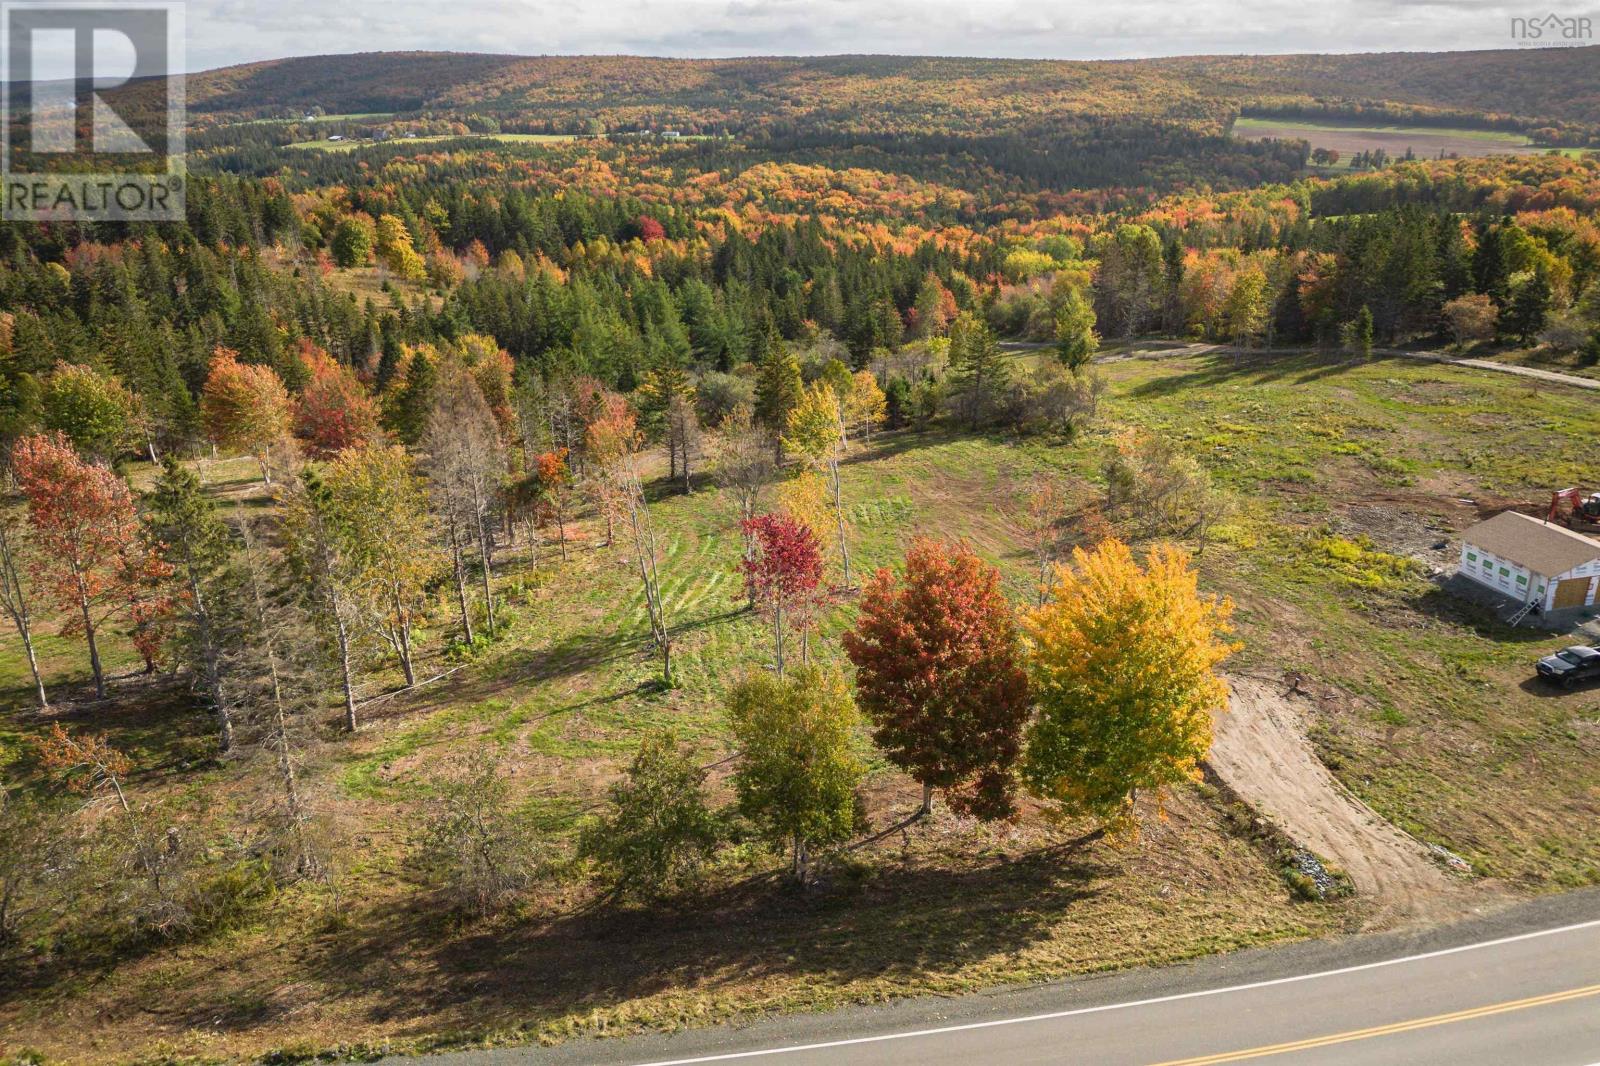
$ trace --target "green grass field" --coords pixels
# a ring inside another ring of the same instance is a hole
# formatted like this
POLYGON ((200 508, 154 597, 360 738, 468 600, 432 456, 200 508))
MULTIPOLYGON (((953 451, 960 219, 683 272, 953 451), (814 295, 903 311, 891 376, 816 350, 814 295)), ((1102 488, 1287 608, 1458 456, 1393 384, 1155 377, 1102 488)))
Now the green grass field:
POLYGON ((294 149, 337 151, 350 151, 358 148, 397 145, 412 145, 467 138, 494 141, 507 144, 527 144, 564 143, 579 139, 577 135, 567 134, 502 134, 431 135, 412 138, 394 137, 386 141, 380 141, 352 139, 340 141, 332 141, 325 139, 292 143, 286 147, 294 149))
MULTIPOLYGON (((579 522, 565 562, 553 544, 507 552, 500 581, 511 610, 510 636, 450 679, 372 706, 354 739, 329 729, 306 760, 305 781, 342 843, 345 862, 334 885, 282 892, 253 924, 220 936, 0 997, 0 1031, 54 1059, 294 1056, 342 1045, 347 1054, 665 1028, 1151 963, 1350 928, 1361 903, 1298 903, 1242 820, 1204 786, 1178 791, 1165 822, 1151 817, 1137 847, 1071 844, 1085 827, 1055 824, 1031 808, 1015 826, 980 826, 946 815, 830 865, 824 893, 795 897, 767 879, 780 860, 747 843, 724 853, 702 897, 662 911, 601 907, 581 881, 558 881, 517 913, 477 925, 452 921, 407 873, 407 834, 426 813, 435 774, 497 758, 525 808, 560 849, 604 796, 644 729, 669 724, 714 763, 730 751, 720 705, 731 680, 770 658, 766 628, 741 609, 732 503, 709 483, 686 496, 658 481, 650 487, 680 684, 661 690, 636 577, 624 547, 606 547, 594 522, 579 522)), ((1001 567, 1014 601, 1033 594, 1014 521, 1029 478, 1052 472, 1088 501, 1115 428, 1134 425, 1182 441, 1237 500, 1237 511, 1197 557, 1205 587, 1237 601, 1241 670, 1268 675, 1300 670, 1323 696, 1313 739, 1340 779, 1390 820, 1469 859, 1480 876, 1507 891, 1530 892, 1600 881, 1600 698, 1592 691, 1551 696, 1529 683, 1529 660, 1563 643, 1559 636, 1504 628, 1482 609, 1439 592, 1424 573, 1452 555, 1432 546, 1477 517, 1470 503, 1543 499, 1552 484, 1600 484, 1600 428, 1590 396, 1466 368, 1309 355, 1235 358, 1228 355, 1125 359, 1103 367, 1110 386, 1098 426, 1072 442, 937 430, 880 433, 845 465, 845 492, 857 572, 893 562, 916 532, 964 538, 1001 567)), ((83 719, 140 758, 139 795, 171 798, 221 830, 260 798, 250 767, 205 760, 206 721, 154 699, 83 719)), ((888 826, 916 805, 916 786, 877 761, 865 794, 871 823, 888 826)), ((37 723, 25 709, 21 675, 5 674, 14 709, 0 724, 0 740, 15 756, 37 723)), ((813 640, 814 654, 833 662, 853 608, 844 596, 813 640)), ((50 638, 52 679, 82 678, 72 641, 50 638)), ((254 488, 234 470, 218 471, 219 492, 248 495, 254 488)), ((449 629, 450 609, 440 600, 429 646, 449 629)), ((719 803, 730 796, 725 767, 710 782, 719 803)), ((394 684, 392 669, 368 677, 369 693, 394 684)), ((15 666, 15 640, 0 640, 0 665, 15 666)))

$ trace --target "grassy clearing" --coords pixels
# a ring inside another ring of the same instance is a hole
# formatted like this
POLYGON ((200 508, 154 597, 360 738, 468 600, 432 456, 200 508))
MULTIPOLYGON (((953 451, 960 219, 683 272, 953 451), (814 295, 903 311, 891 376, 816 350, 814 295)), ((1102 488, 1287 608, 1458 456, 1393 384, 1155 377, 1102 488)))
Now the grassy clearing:
POLYGON ((1535 145, 1527 136, 1516 132, 1413 125, 1372 125, 1309 121, 1288 118, 1240 117, 1232 126, 1232 135, 1247 140, 1276 139, 1300 139, 1309 142, 1313 148, 1337 149, 1342 159, 1332 167, 1317 167, 1319 171, 1339 172, 1349 170, 1352 157, 1359 152, 1382 147, 1392 158, 1402 157, 1409 148, 1420 158, 1433 158, 1441 152, 1467 157, 1488 155, 1541 153, 1548 150, 1535 145))
POLYGON ((420 136, 412 138, 394 137, 386 141, 377 141, 362 139, 353 139, 334 141, 323 139, 293 143, 285 146, 292 149, 317 150, 344 152, 360 148, 399 145, 412 145, 464 139, 487 140, 507 144, 530 144, 563 143, 579 139, 577 135, 503 133, 499 134, 449 134, 420 136))
POLYGON ((1466 856, 1480 873, 1531 888, 1596 883, 1600 874, 1600 692, 1553 693, 1532 682, 1531 660, 1570 640, 1528 629, 1508 630, 1484 609, 1440 591, 1426 575, 1453 570, 1456 531, 1507 503, 1542 505, 1553 486, 1600 484, 1600 423, 1589 395, 1468 370, 1391 361, 1352 364, 1311 356, 1236 363, 1225 357, 1123 364, 1113 404, 1118 416, 1176 436, 1205 453, 1217 476, 1241 494, 1242 515, 1201 559, 1203 574, 1238 600, 1248 663, 1303 671, 1329 689, 1315 735, 1325 759, 1344 783, 1397 825, 1466 856))
MULTIPOLYGON (((349 856, 337 885, 282 893, 255 924, 206 942, 126 960, 111 973, 0 992, 0 1041, 86 1061, 440 1046, 663 1028, 1164 961, 1350 927, 1361 905, 1296 903, 1269 857, 1207 788, 1184 789, 1136 848, 1074 844, 1083 829, 1029 811, 1015 826, 981 827, 946 816, 836 862, 826 892, 797 896, 770 883, 774 860, 747 842, 725 853, 702 898, 676 911, 591 909, 592 894, 576 882, 556 883, 517 914, 481 925, 456 925, 407 877, 405 838, 427 807, 435 772, 498 757, 522 804, 557 842, 571 838, 649 726, 671 724, 713 763, 729 751, 719 703, 731 679, 768 659, 766 630, 740 608, 732 505, 713 487, 684 496, 653 486, 681 685, 658 690, 642 602, 625 552, 582 523, 564 561, 546 544, 536 568, 521 554, 503 572, 513 635, 450 680, 368 708, 368 727, 351 740, 331 731, 310 756, 305 777, 349 856)), ((1055 470, 1087 499, 1116 423, 1180 437, 1239 500, 1239 510, 1198 558, 1206 586, 1235 597, 1244 649, 1237 668, 1266 676, 1299 669, 1327 696, 1314 724, 1320 751, 1345 784, 1412 833, 1465 855, 1482 875, 1530 891, 1600 880, 1600 693, 1546 694, 1528 683, 1527 661, 1561 639, 1497 626, 1487 614, 1436 591, 1425 575, 1449 556, 1431 545, 1477 517, 1461 500, 1538 499, 1552 483, 1600 483, 1600 433, 1591 398, 1467 369, 1400 360, 1355 363, 1314 355, 1237 360, 1228 355, 1130 359, 1108 365, 1107 423, 1073 444, 935 431, 880 435, 845 467, 857 570, 892 562, 917 530, 964 537, 1001 566, 1016 600, 1031 594, 1012 519, 1029 476, 1055 470)), ((74 712, 76 726, 106 730, 141 757, 140 795, 172 797, 220 830, 257 799, 250 768, 204 762, 206 721, 152 698, 74 712)), ((871 823, 888 826, 915 806, 916 787, 878 763, 866 791, 871 823)), ((36 723, 20 708, 0 722, 0 744, 15 753, 36 723)), ((846 601, 812 641, 818 655, 834 659, 846 601)), ((50 668, 70 673, 73 646, 62 643, 50 668)), ((725 766, 711 780, 719 802, 730 797, 725 766)), ((237 471, 216 491, 250 495, 237 471)))

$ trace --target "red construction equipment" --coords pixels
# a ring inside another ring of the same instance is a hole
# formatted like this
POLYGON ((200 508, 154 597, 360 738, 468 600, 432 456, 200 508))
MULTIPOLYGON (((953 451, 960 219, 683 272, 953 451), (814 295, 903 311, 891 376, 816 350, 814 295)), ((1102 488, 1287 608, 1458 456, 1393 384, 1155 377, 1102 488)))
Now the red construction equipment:
POLYGON ((1579 488, 1569 488, 1553 493, 1546 521, 1558 521, 1572 529, 1582 531, 1600 530, 1600 492, 1592 492, 1586 497, 1579 488), (1562 503, 1567 504, 1566 510, 1562 509, 1562 503))

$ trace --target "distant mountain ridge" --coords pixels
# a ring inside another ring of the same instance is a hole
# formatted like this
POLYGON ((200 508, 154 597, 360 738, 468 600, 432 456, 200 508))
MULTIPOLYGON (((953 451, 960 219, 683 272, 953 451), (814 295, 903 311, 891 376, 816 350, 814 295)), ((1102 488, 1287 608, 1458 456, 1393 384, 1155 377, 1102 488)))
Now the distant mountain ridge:
POLYGON ((1099 61, 1012 60, 859 55, 804 58, 668 59, 621 56, 522 56, 428 52, 365 53, 272 60, 204 72, 188 78, 189 107, 194 114, 233 113, 252 116, 317 106, 330 113, 411 112, 479 113, 550 124, 600 122, 613 129, 675 124, 698 129, 849 129, 873 132, 991 133, 996 123, 1019 132, 1063 114, 1102 118, 1134 113, 1144 118, 1216 126, 1245 106, 1369 107, 1379 104, 1537 124, 1600 126, 1600 47, 1459 52, 1332 55, 1214 56, 1099 61))

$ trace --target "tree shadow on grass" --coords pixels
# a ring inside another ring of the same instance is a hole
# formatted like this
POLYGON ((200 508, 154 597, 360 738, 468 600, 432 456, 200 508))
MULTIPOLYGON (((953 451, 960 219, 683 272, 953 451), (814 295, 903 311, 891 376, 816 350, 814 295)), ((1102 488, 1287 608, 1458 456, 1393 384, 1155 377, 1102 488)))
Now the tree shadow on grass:
POLYGON ((1134 399, 1163 397, 1235 383, 1268 384, 1280 383, 1305 384, 1340 375, 1357 366, 1384 361, 1399 361, 1401 356, 1375 355, 1369 360, 1359 360, 1345 353, 1313 349, 1288 352, 1215 352, 1189 357, 1200 366, 1190 371, 1151 379, 1134 386, 1127 394, 1134 399))
POLYGON ((855 439, 851 442, 855 449, 842 460, 841 466, 852 466, 871 463, 969 438, 974 436, 963 428, 941 425, 924 428, 906 428, 894 430, 882 430, 875 434, 870 442, 855 439))
MULTIPOLYGON (((827 890, 799 890, 760 876, 713 888, 679 907, 629 908, 601 905, 522 922, 504 920, 452 935, 450 920, 430 903, 369 912, 355 923, 359 932, 330 933, 316 946, 315 980, 326 996, 357 996, 369 1004, 362 1022, 377 1023, 424 1015, 426 1030, 467 1032, 544 1020, 587 1008, 599 1009, 674 990, 706 993, 780 978, 838 987, 862 979, 884 978, 909 983, 955 974, 973 962, 1020 951, 1046 937, 1062 913, 1093 898, 1111 868, 1086 852, 1054 846, 1005 862, 950 870, 886 864, 854 878, 848 866, 834 870, 827 890)), ((210 1024, 220 1016, 225 1027, 260 1023, 259 1004, 240 1017, 227 1004, 194 1004, 190 1024, 210 1024)))

